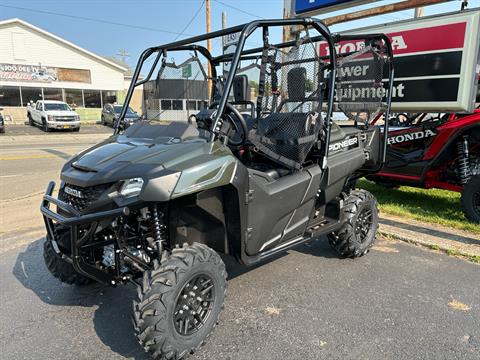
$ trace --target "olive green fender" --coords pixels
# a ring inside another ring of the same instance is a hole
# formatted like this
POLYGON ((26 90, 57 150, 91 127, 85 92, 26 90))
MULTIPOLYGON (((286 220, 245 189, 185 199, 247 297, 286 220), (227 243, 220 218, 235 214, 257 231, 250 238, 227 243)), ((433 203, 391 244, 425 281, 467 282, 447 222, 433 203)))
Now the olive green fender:
POLYGON ((231 152, 229 148, 218 141, 207 143, 200 143, 188 153, 183 154, 165 163, 164 167, 178 174, 178 179, 171 195, 172 199, 176 198, 197 192, 230 184, 233 178, 238 162, 231 152))

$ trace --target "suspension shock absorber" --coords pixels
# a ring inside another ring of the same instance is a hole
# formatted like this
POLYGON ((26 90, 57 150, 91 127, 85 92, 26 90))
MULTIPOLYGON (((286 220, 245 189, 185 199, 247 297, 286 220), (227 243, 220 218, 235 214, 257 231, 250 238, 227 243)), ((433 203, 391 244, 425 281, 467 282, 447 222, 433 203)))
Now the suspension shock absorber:
POLYGON ((163 249, 163 242, 167 240, 166 237, 166 227, 163 220, 164 218, 164 214, 158 211, 157 205, 156 204, 151 207, 153 226, 153 230, 155 242, 157 249, 159 262, 161 260, 163 249))
POLYGON ((463 185, 467 183, 470 177, 470 167, 469 150, 469 146, 468 135, 463 135, 462 140, 457 143, 458 160, 458 164, 459 178, 461 184, 463 185))

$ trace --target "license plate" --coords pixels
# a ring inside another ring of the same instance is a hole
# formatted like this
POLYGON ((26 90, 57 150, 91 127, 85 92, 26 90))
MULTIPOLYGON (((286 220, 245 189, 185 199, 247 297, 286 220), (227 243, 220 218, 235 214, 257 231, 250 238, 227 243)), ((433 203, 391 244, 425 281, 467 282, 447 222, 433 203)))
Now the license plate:
POLYGON ((66 129, 70 128, 70 126, 68 125, 64 125, 63 128, 66 129))

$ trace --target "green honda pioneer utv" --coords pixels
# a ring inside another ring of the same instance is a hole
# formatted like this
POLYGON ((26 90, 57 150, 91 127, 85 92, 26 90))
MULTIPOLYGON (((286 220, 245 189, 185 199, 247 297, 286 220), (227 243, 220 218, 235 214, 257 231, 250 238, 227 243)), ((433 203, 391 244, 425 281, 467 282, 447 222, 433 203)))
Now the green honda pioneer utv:
POLYGON ((139 288, 133 306, 134 331, 141 345, 156 359, 180 359, 195 351, 213 330, 225 301, 227 273, 221 256, 232 256, 245 265, 255 264, 291 247, 325 235, 341 257, 360 257, 373 245, 378 225, 377 203, 370 193, 352 188, 351 184, 358 178, 378 171, 384 163, 388 125, 385 121, 383 127, 370 125, 383 116, 388 119, 393 73, 390 41, 383 35, 333 36, 321 21, 309 18, 283 20, 262 20, 148 49, 140 57, 113 136, 71 158, 62 169, 58 199, 52 196, 55 184, 50 181, 41 205, 47 231, 44 253, 46 265, 53 275, 68 284, 84 285, 94 281, 115 286, 132 282, 139 288), (135 90, 144 87, 144 119, 123 130, 119 130, 135 90), (202 45, 206 40, 227 38, 234 51, 215 56, 202 45), (289 25, 299 30, 297 40, 286 43, 275 43, 272 38, 289 25), (335 45, 346 41, 363 43, 351 53, 336 55, 335 45), (350 120, 344 127, 332 121, 333 112, 346 114, 350 120), (324 54, 319 50, 321 45, 328 50, 324 54))

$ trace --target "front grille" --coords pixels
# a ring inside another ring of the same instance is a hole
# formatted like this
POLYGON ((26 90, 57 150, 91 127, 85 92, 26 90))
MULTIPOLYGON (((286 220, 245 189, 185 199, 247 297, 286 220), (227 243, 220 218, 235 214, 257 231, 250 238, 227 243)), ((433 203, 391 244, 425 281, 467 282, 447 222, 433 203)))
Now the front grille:
POLYGON ((75 121, 75 117, 73 116, 56 116, 54 117, 55 121, 65 121, 63 122, 75 121))
POLYGON ((65 184, 64 188, 61 190, 60 195, 61 200, 73 206, 76 210, 82 211, 86 209, 94 202, 99 199, 103 192, 109 188, 112 184, 105 184, 89 187, 82 187, 70 184, 65 184), (67 193, 65 189, 68 188, 72 189, 71 193, 67 193), (71 194, 76 193, 77 195, 71 194))

